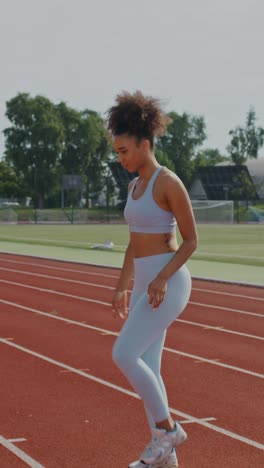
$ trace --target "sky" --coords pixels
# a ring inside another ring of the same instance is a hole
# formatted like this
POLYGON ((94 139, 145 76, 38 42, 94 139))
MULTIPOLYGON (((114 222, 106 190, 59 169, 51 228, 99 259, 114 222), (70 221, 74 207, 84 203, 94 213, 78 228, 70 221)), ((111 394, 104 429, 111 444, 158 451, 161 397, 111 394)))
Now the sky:
POLYGON ((80 110, 87 108, 97 111, 104 117, 104 113, 114 102, 115 96, 123 90, 132 92, 138 89, 144 93, 162 99, 165 111, 205 116, 207 139, 203 146, 207 148, 217 148, 224 153, 230 140, 229 131, 237 126, 243 126, 250 106, 255 108, 258 126, 264 127, 264 62, 263 57, 264 35, 263 21, 264 15, 264 0, 10 0, 0 0, 0 156, 4 150, 4 138, 1 131, 10 124, 5 115, 6 102, 20 92, 26 92, 32 96, 43 95, 56 103, 63 101, 73 108, 80 110))

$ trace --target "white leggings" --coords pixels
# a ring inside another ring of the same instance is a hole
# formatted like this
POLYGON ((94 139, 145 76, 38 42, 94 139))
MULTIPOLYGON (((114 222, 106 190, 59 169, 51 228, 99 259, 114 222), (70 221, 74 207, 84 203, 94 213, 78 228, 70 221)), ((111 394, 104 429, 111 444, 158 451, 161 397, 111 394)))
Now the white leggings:
POLYGON ((185 264, 169 279, 167 293, 161 304, 155 311, 149 303, 147 291, 149 283, 155 278, 160 271, 171 259, 174 253, 169 253, 134 259, 135 271, 135 280, 130 302, 128 317, 115 343, 113 350, 113 360, 121 370, 144 403, 149 423, 151 427, 169 417, 169 411, 166 390, 160 373, 162 352, 166 335, 166 331, 170 324, 177 318, 187 305, 191 290, 191 276, 185 264))

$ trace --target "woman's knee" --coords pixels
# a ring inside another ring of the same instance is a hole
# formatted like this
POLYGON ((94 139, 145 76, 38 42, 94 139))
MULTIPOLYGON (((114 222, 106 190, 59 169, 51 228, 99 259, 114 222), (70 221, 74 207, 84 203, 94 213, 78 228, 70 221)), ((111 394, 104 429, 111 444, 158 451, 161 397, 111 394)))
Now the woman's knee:
POLYGON ((114 363, 118 365, 118 363, 120 359, 121 354, 120 353, 119 347, 117 346, 117 342, 115 342, 115 343, 112 350, 112 358, 114 362, 114 363))
POLYGON ((112 352, 112 358, 114 362, 119 368, 124 369, 134 365, 135 361, 135 360, 132 354, 128 351, 127 347, 121 345, 117 340, 114 345, 112 352))

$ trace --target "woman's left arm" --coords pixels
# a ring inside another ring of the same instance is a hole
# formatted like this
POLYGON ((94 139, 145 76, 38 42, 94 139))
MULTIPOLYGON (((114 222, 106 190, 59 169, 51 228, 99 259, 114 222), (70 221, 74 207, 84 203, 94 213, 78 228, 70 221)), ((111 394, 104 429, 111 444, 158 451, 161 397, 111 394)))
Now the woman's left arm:
POLYGON ((184 185, 179 178, 172 177, 168 180, 166 189, 168 204, 177 221, 178 228, 182 238, 182 242, 177 251, 171 260, 163 269, 158 275, 168 280, 189 258, 197 247, 198 239, 197 230, 191 203, 188 193, 184 185))
POLYGON ((177 176, 170 176, 166 182, 166 195, 169 208, 176 218, 178 227, 182 238, 182 242, 172 258, 164 268, 159 273, 155 279, 150 284, 148 289, 149 299, 149 303, 152 304, 155 310, 163 300, 166 293, 167 286, 167 282, 172 275, 187 261, 197 247, 198 239, 196 225, 190 199, 187 191, 184 185, 177 176))

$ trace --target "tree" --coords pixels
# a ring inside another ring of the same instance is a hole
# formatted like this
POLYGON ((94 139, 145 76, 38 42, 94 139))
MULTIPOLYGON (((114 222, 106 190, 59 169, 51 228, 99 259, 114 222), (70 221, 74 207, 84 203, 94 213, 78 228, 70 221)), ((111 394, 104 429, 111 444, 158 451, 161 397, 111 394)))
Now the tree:
POLYGON ((160 148, 156 148, 155 151, 155 156, 157 160, 161 166, 166 166, 166 167, 174 172, 175 172, 175 167, 173 161, 170 160, 165 152, 163 152, 160 148))
POLYGON ((62 147, 64 129, 54 105, 46 98, 42 96, 31 97, 25 93, 21 93, 7 102, 6 114, 12 125, 4 131, 6 142, 5 159, 12 167, 16 173, 23 181, 28 192, 33 198, 36 206, 38 198, 38 207, 43 208, 46 195, 53 190, 57 180, 57 170, 62 147))
POLYGON ((7 198, 16 198, 24 195, 23 189, 20 184, 18 178, 13 169, 8 166, 5 161, 0 161, 0 197, 7 198))
POLYGON ((88 207, 88 201, 92 192, 99 192, 105 187, 106 167, 106 163, 109 159, 111 152, 111 147, 107 131, 101 118, 97 112, 86 110, 82 113, 88 129, 90 127, 90 157, 86 159, 83 159, 82 170, 85 177, 86 187, 86 202, 88 207))
POLYGON ((229 132, 229 135, 231 135, 231 142, 227 147, 227 151, 228 151, 234 163, 238 165, 243 164, 249 158, 257 158, 259 150, 264 144, 264 129, 260 127, 256 128, 256 115, 254 110, 255 109, 251 107, 247 115, 246 120, 246 127, 237 127, 229 132))
POLYGON ((110 146, 107 138, 107 134, 101 118, 98 113, 91 110, 77 111, 69 107, 64 103, 57 104, 57 109, 64 127, 64 134, 63 149, 60 164, 60 170, 61 174, 71 174, 82 175, 84 182, 87 207, 91 192, 100 191, 104 185, 104 164, 110 152, 110 146))
POLYGON ((198 149, 203 143, 206 137, 205 130, 205 123, 203 117, 192 116, 186 113, 180 115, 175 112, 171 112, 167 115, 171 118, 171 122, 168 127, 166 135, 162 136, 158 141, 157 147, 164 153, 173 164, 176 172, 187 187, 190 184, 195 166, 194 167, 194 162, 198 149))
POLYGON ((218 149, 206 148, 208 149, 201 150, 197 155, 194 162, 195 162, 195 168, 214 165, 221 162, 230 160, 230 158, 221 154, 218 149))
POLYGON ((245 170, 240 170, 242 171, 238 175, 233 177, 232 182, 232 187, 230 191, 230 193, 231 197, 235 200, 245 200, 247 201, 256 199, 257 195, 256 191, 256 187, 252 181, 248 174, 245 170))
POLYGON ((69 174, 80 175, 81 171, 82 146, 84 137, 82 129, 81 113, 74 109, 68 106, 63 102, 62 102, 55 106, 64 129, 63 136, 62 149, 60 159, 60 166, 61 174, 69 174))

